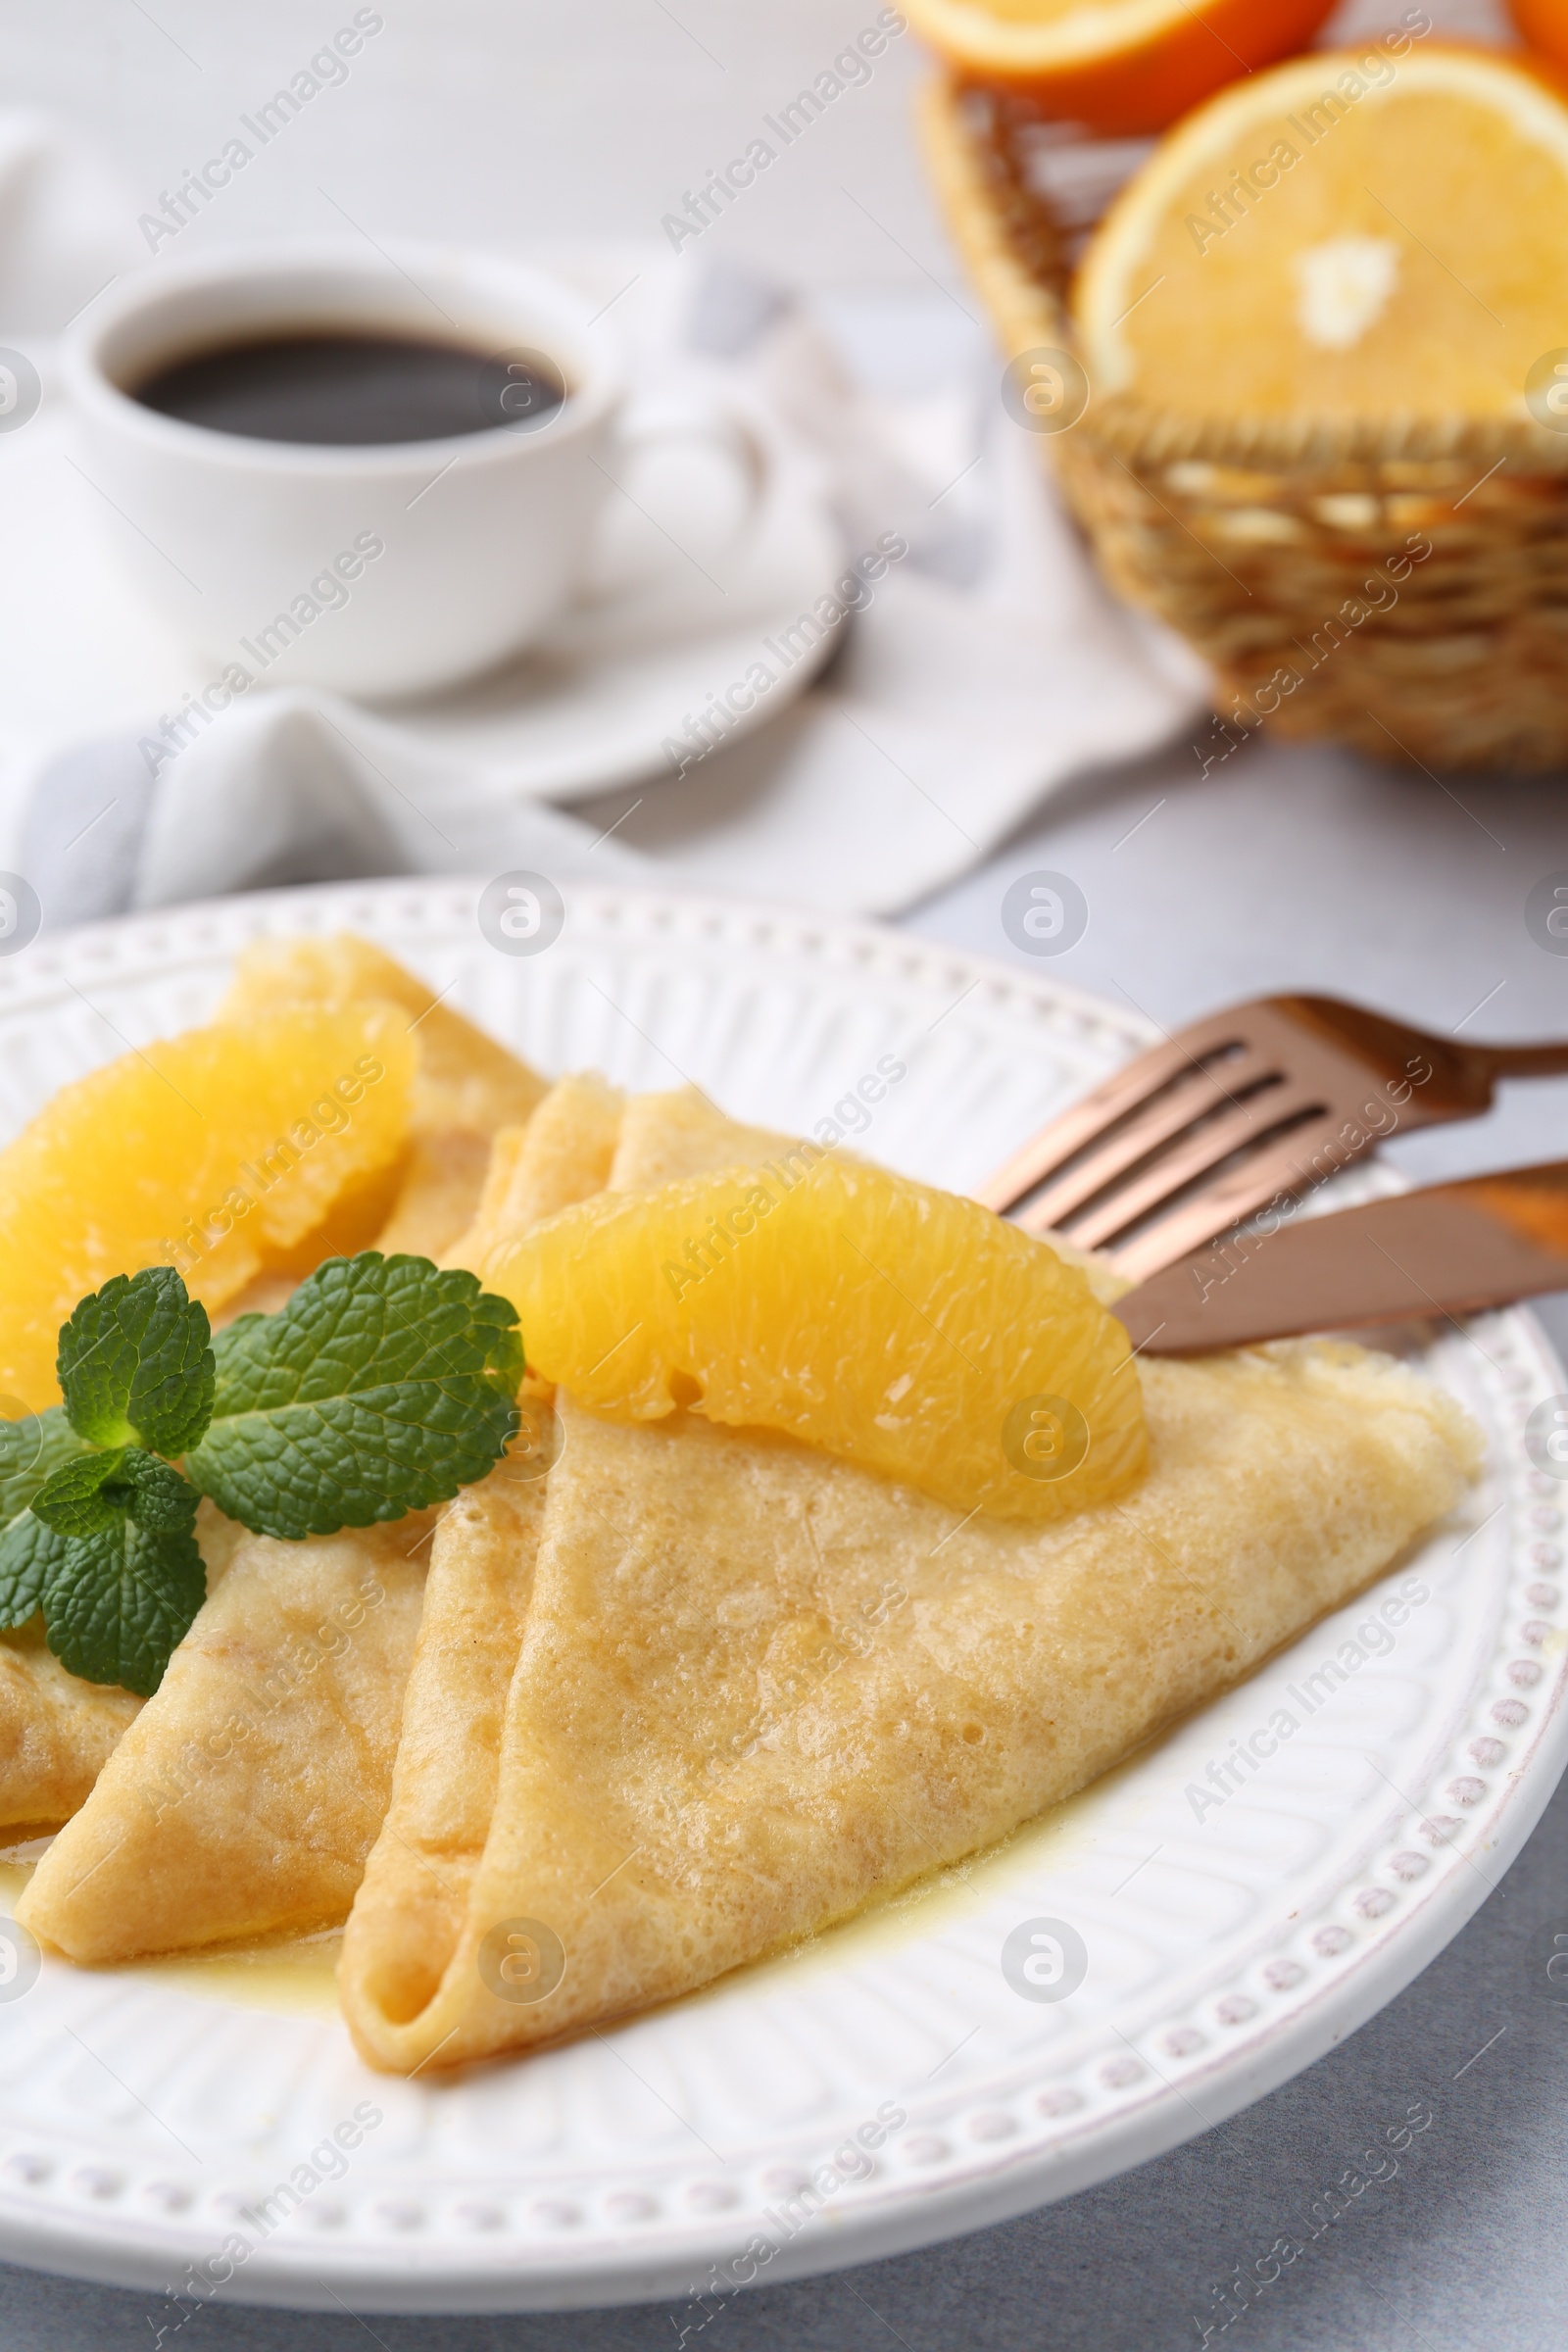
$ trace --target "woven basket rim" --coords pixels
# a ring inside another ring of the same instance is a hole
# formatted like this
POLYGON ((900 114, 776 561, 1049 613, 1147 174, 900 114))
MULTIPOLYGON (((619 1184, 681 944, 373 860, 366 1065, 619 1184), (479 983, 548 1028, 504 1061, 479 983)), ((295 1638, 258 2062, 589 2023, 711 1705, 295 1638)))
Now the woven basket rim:
MULTIPOLYGON (((1539 476, 1568 473, 1568 434, 1555 434, 1532 420, 1399 413, 1378 417, 1350 418, 1336 415, 1199 416, 1126 393, 1094 398, 1074 429, 1136 471, 1195 461, 1239 468, 1317 473, 1344 466, 1463 461, 1483 475, 1513 460, 1519 472, 1539 476)), ((926 159, 944 200, 949 224, 989 308, 1009 361, 1030 350, 1060 349, 1084 365, 1064 295, 1067 265, 1061 261, 1059 285, 1050 285, 1028 266, 1016 228, 1025 208, 1036 216, 1030 226, 1049 235, 1050 208, 1008 173, 1000 142, 976 137, 968 116, 976 99, 994 102, 997 94, 940 71, 922 93, 920 112, 926 159)))

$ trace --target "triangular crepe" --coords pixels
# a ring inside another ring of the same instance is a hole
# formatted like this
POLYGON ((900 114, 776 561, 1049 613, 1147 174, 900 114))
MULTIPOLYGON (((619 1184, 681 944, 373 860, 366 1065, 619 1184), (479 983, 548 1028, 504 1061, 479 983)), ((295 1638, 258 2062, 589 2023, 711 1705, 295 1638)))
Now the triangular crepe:
MULTIPOLYGON (((450 1628, 457 1668, 418 1719, 428 1727, 449 1699, 463 1738, 495 1767, 501 1712, 520 1631, 505 1624, 505 1592, 527 1592, 552 1425, 547 1404, 531 1393, 522 1398, 524 1428, 507 1462, 455 1506, 450 1536, 434 1511, 382 1527, 290 1544, 253 1536, 204 1510, 202 1532, 211 1594, 122 1750, 38 1868, 20 1914, 34 1933, 80 1960, 105 1960, 333 1923, 345 1916, 389 1804, 403 1706, 431 1560, 435 1629, 450 1628), (483 1724, 481 1654, 502 1628, 492 1725, 483 1724), (218 1545, 227 1560, 220 1582, 212 1575, 218 1545)), ((591 1078, 555 1090, 508 1158, 513 1198, 540 1213, 567 1205, 608 1167, 621 1099, 591 1078)), ((439 1723, 424 1738, 408 1853, 425 1834, 439 1723)))
MULTIPOLYGON (((64 1823, 85 1802, 107 1759, 145 1702, 126 1690, 86 1683, 67 1671, 46 1647, 41 1614, 22 1627, 0 1634, 0 1827, 46 1829, 64 1823)), ((235 1541, 244 1533, 207 1504, 199 1514, 197 1531, 212 1592, 226 1571, 235 1541)))
POLYGON ((755 1164, 792 1147, 796 1138, 730 1120, 693 1085, 670 1093, 633 1096, 626 1105, 608 1187, 613 1191, 645 1191, 672 1181, 735 1165, 755 1164))
MULTIPOLYGON (((432 1549, 425 1606, 409 1685, 390 1807, 354 1905, 338 1972, 344 2005, 412 2017, 432 1994, 461 1931, 472 1879, 488 1835, 497 1788, 503 1715, 523 1633, 545 1499, 544 1469, 559 1440, 558 1426, 544 1396, 525 1389, 522 1454, 462 1496, 443 1522, 432 1549)), ((474 1224, 447 1260, 478 1272, 498 1242, 597 1192, 623 1166, 639 1184, 649 1165, 682 1174, 777 1150, 782 1138, 734 1126, 693 1088, 668 1097, 625 1099, 594 1074, 564 1078, 550 1092, 525 1130, 501 1132, 474 1224)))
POLYGON ((420 1050, 412 1119, 416 1134, 436 1134, 458 1129, 488 1137, 504 1126, 525 1124, 550 1084, 383 951, 352 933, 322 939, 261 940, 242 953, 218 1017, 237 1023, 281 1004, 303 1001, 328 1003, 390 1000, 407 1009, 420 1050))
MULTIPOLYGON (((418 1051, 409 1157, 389 1218, 373 1245, 387 1253, 407 1251, 441 1259, 472 1223, 492 1157, 491 1136, 505 1128, 514 1159, 547 1084, 501 1045, 439 1000, 426 985, 370 943, 346 934, 332 939, 258 943, 241 957, 221 1012, 237 1023, 293 1002, 390 1001, 406 1009, 418 1051)), ((84 1803, 107 1758, 142 1703, 128 1693, 86 1684, 66 1672, 44 1647, 37 1624, 0 1637, 0 1825, 50 1825, 67 1820, 84 1803)), ((290 1269, 266 1273, 216 1318, 220 1326, 248 1311, 274 1312, 312 1262, 337 1245, 323 1233, 290 1269)), ((204 1549, 212 1582, 216 1518, 204 1513, 204 1549)), ((393 1716, 407 1661, 398 1662, 393 1716)))
POLYGON ((291 1544, 239 1532, 228 1567, 170 1662, 163 1681, 107 1761, 87 1801, 52 1843, 16 1911, 38 1938, 85 1964, 333 1923, 345 1916, 386 1807, 405 1687, 421 1607, 428 1543, 437 1514, 431 1511, 381 1527, 291 1544))
MULTIPOLYGON (((955 1514, 921 1494, 779 1438, 713 1427, 691 1415, 637 1429, 598 1421, 558 1398, 565 1447, 552 1473, 526 1628, 508 1701, 493 1818, 461 1924, 437 1979, 433 1950, 405 1973, 396 1940, 368 1932, 342 1998, 358 2046, 370 2062, 398 2072, 514 2049, 688 1990, 992 1840, 1093 1779, 1169 1721, 1237 1681, 1281 1643, 1365 1584, 1455 1497, 1473 1461, 1476 1437, 1458 1407, 1433 1386, 1358 1349, 1319 1345, 1146 1371, 1153 1467, 1130 1498, 1042 1530, 955 1514)), ((690 1172, 695 1117, 689 1101, 671 1120, 634 1104, 613 1182, 630 1190, 640 1170, 690 1172)), ((737 1133, 709 1124, 710 1165, 747 1156, 737 1133)))
POLYGON ((440 1259, 470 1224, 486 1178, 492 1141, 501 1130, 524 1125, 546 1093, 548 1082, 437 996, 425 983, 368 941, 347 933, 328 938, 257 942, 241 956, 220 1017, 239 1022, 286 1003, 389 1000, 407 1010, 419 1054, 412 1102, 410 1158, 393 1209, 374 1245, 388 1255, 401 1250, 440 1259))
POLYGON ((373 1247, 388 1256, 405 1252, 443 1261, 453 1243, 471 1222, 493 1154, 490 1140, 460 1128, 415 1139, 411 1146, 408 1166, 387 1222, 374 1238, 373 1247))
MULTIPOLYGON (((339 1969, 340 1987, 353 1987, 352 1998, 409 2016, 428 2000, 459 1934, 494 1808, 505 1705, 520 1646, 545 1502, 545 1481, 559 1434, 546 1393, 526 1385, 519 1402, 523 1425, 511 1455, 484 1483, 464 1493, 445 1515, 432 1548, 424 1610, 409 1681, 390 1803, 355 1904, 339 1969)), ((613 1157, 623 1107, 622 1096, 592 1075, 562 1080, 514 1144, 503 1135, 476 1225, 454 1259, 476 1271, 498 1232, 517 1232, 602 1188, 613 1157)))
POLYGON ((593 1072, 565 1077, 550 1090, 525 1129, 504 1129, 497 1135, 490 1166, 471 1225, 451 1244, 442 1262, 482 1274, 485 1261, 502 1236, 523 1232, 539 1221, 601 1191, 610 1179, 626 1107, 624 1097, 593 1072))
POLYGON ((84 1684, 66 1670, 45 1647, 41 1618, 0 1637, 0 1829, 50 1828, 69 1819, 85 1801, 103 1766, 143 1702, 127 1691, 84 1684))
MULTIPOLYGON (((505 1705, 521 1640, 544 1508, 545 1479, 523 1474, 537 1459, 509 1478, 506 1464, 451 1505, 435 1538, 420 1632, 409 1680, 389 1805, 358 1890, 339 1967, 340 1986, 359 1980, 368 1961, 374 1979, 363 1995, 398 2017, 412 2015, 427 2002, 460 1931, 494 1808, 505 1705)), ((535 1402, 527 1433, 544 1452, 554 1421, 549 1407, 535 1402)))

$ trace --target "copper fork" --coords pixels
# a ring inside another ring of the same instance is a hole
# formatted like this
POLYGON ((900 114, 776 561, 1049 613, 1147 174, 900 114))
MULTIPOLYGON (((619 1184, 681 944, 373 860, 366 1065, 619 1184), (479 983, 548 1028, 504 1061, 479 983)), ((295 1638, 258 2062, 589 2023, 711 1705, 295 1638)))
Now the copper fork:
POLYGON ((1310 1190, 1392 1135, 1485 1112, 1498 1078, 1568 1073, 1568 1044, 1484 1045, 1440 1038, 1346 1001, 1294 994, 1250 1001, 1193 1022, 1136 1058, 1026 1143, 976 1191, 976 1199, 1034 1232, 1055 1231, 1082 1248, 1104 1250, 1123 1274, 1140 1281, 1271 1204, 1310 1190))

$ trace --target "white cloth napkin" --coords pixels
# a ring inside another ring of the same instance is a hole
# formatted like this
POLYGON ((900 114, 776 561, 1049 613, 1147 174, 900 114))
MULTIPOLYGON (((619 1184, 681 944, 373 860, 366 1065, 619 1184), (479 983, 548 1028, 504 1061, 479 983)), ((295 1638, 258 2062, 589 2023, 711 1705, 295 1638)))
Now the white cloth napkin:
POLYGON ((142 742, 158 722, 117 595, 96 590, 91 552, 63 561, 49 514, 71 462, 69 423, 50 403, 48 331, 67 322, 67 302, 40 310, 40 249, 72 247, 71 308, 126 268, 158 266, 90 231, 97 207, 96 166, 63 137, 0 117, 0 345, 16 303, 46 386, 43 413, 0 441, 0 529, 12 553, 11 586, 0 583, 0 709, 13 714, 0 755, 0 815, 9 799, 13 864, 37 890, 48 925, 263 885, 364 874, 537 870, 556 878, 629 876, 764 895, 841 911, 894 911, 929 894, 980 858, 1067 779, 1149 753, 1205 707, 1203 674, 1176 640, 1119 607, 1101 586, 1050 488, 1038 441, 1006 416, 990 356, 975 381, 938 399, 876 399, 854 386, 823 328, 785 292, 686 256, 611 253, 558 258, 558 266, 614 302, 639 383, 739 388, 815 455, 851 556, 894 531, 909 548, 841 633, 843 646, 811 689, 746 740, 716 749, 678 776, 673 762, 587 813, 566 813, 436 757, 416 735, 358 741, 354 708, 312 689, 255 687, 178 755, 150 768, 142 742), (30 174, 34 200, 47 180, 53 205, 6 199, 30 174), (6 156, 21 145, 33 161, 7 178, 6 156))

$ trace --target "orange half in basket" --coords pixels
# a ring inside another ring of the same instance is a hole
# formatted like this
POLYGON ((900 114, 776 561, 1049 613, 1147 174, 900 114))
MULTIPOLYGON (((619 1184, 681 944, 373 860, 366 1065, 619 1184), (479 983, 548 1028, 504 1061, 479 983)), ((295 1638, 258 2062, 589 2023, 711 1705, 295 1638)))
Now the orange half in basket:
POLYGON ((1306 41, 1330 14, 1335 0, 904 0, 909 22, 963 76, 1025 94, 1048 116, 1078 122, 1104 135, 1127 135, 1160 130, 1200 100, 1239 76, 1290 55, 1306 41))
POLYGON ((1568 0, 1508 0, 1509 11, 1520 33, 1543 56, 1560 67, 1568 67, 1568 0))
POLYGON ((1084 262, 1073 300, 1086 368, 1098 395, 1122 393, 1190 417, 1539 417, 1542 371, 1568 360, 1568 107, 1527 68, 1482 51, 1417 47, 1395 59, 1384 51, 1307 56, 1230 89, 1176 129, 1117 199, 1084 262))

